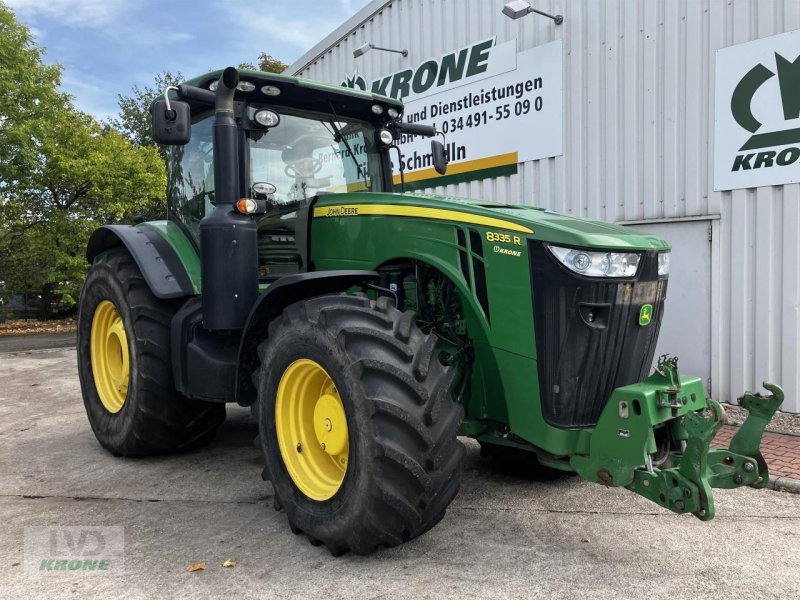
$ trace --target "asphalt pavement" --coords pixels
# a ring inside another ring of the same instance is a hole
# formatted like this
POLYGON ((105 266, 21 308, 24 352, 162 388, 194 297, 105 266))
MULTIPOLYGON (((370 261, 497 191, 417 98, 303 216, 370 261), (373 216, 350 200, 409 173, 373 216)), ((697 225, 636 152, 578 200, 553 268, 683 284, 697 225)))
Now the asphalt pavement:
POLYGON ((82 407, 74 348, 0 354, 0 596, 6 598, 105 598, 210 597, 249 598, 671 598, 800 598, 800 495, 754 489, 716 490, 717 518, 710 522, 675 515, 624 490, 608 489, 573 478, 533 480, 498 472, 479 456, 477 444, 469 440, 461 491, 441 523, 418 540, 365 557, 346 555, 338 559, 289 531, 285 515, 272 509, 272 488, 259 477, 262 461, 252 442, 257 430, 246 409, 232 408, 215 441, 206 448, 178 455, 141 459, 115 459, 96 444, 82 407), (63 536, 66 526, 101 526, 106 539, 124 547, 124 563, 116 560, 108 570, 49 570, 39 564, 42 526, 63 536), (187 566, 204 561, 207 569, 188 573, 187 566), (220 565, 229 558, 236 564, 228 569, 220 565))
POLYGON ((6 335, 0 336, 0 353, 13 352, 20 352, 36 350, 73 347, 76 345, 76 333, 72 332, 68 333, 44 333, 17 335, 6 335))

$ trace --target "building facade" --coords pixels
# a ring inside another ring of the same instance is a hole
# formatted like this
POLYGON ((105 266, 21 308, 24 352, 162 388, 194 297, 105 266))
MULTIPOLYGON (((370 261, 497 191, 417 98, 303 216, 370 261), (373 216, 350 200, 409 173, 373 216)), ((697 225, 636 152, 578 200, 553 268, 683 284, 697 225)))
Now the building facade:
POLYGON ((794 77, 800 58, 800 3, 794 0, 544 0, 532 3, 536 9, 563 16, 562 24, 535 13, 513 21, 502 13, 504 0, 374 0, 290 67, 287 74, 379 91, 407 100, 406 117, 446 128, 452 161, 447 177, 430 179, 423 152, 410 143, 403 147, 405 155, 419 158, 405 166, 412 189, 548 208, 563 213, 622 224, 658 234, 672 243, 672 271, 659 351, 680 356, 680 370, 704 376, 714 399, 732 403, 745 389, 758 389, 763 380, 779 382, 787 392, 783 410, 800 413, 800 147, 800 119, 800 78, 794 77), (374 48, 354 58, 354 52, 366 44, 408 52, 407 56, 374 48))

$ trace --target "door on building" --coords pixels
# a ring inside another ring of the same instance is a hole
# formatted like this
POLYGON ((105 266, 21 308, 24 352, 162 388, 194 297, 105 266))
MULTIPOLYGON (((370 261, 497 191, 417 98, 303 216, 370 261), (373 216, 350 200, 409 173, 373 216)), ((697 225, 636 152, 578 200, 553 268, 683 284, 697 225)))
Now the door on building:
POLYGON ((706 382, 707 392, 711 395, 711 242, 711 220, 666 222, 630 225, 628 227, 662 237, 672 245, 671 263, 665 311, 656 352, 656 359, 664 353, 679 357, 679 369, 681 373, 699 376, 706 382))

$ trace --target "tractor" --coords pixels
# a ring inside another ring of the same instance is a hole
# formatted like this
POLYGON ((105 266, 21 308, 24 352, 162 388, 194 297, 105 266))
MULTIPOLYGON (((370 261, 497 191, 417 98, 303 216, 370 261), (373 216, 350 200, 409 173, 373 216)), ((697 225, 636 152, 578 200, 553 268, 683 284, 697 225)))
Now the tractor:
POLYGON ((495 464, 518 460, 529 469, 556 469, 607 486, 624 487, 673 512, 709 520, 715 515, 712 487, 767 486, 770 475, 759 448, 763 431, 784 397, 778 385, 763 384, 772 394, 745 394, 741 402, 750 414, 727 450, 710 447, 724 415, 699 378, 680 374, 676 358, 654 356, 668 285, 670 246, 659 237, 526 205, 405 192, 399 141, 410 137, 432 138, 427 163, 430 178, 447 173, 448 154, 434 126, 404 122, 401 101, 367 92, 287 76, 229 67, 170 88, 151 105, 154 141, 168 146, 167 220, 101 227, 91 235, 86 252, 90 266, 79 303, 78 366, 87 418, 99 443, 114 455, 132 457, 196 448, 210 441, 225 418, 227 402, 251 408, 276 508, 285 511, 290 529, 337 555, 350 551, 362 555, 418 537, 438 523, 458 491, 464 446, 458 436, 473 437, 495 464))

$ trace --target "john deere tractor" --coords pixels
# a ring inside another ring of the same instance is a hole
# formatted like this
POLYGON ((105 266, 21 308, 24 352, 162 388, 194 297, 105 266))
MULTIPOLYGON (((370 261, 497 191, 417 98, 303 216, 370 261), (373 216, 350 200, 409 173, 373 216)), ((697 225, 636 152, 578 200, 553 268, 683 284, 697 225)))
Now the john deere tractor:
POLYGON ((529 467, 575 472, 591 482, 627 488, 669 510, 708 520, 714 516, 712 487, 767 486, 768 471, 759 449, 763 430, 784 397, 778 386, 765 384, 771 395, 745 394, 741 403, 751 413, 727 450, 709 447, 723 417, 719 403, 707 398, 701 379, 679 374, 676 358, 653 359, 667 291, 670 246, 660 238, 535 207, 402 192, 398 141, 409 136, 432 137, 428 176, 447 172, 447 155, 434 127, 403 122, 403 104, 391 98, 286 76, 227 68, 170 89, 152 107, 154 140, 169 147, 168 220, 101 227, 91 237, 86 254, 91 265, 80 301, 78 358, 83 397, 90 424, 101 445, 118 456, 139 456, 196 447, 210 440, 224 419, 226 402, 251 407, 260 428, 258 439, 277 506, 285 511, 291 530, 336 553, 366 553, 420 536, 440 521, 459 488, 459 466, 465 450, 457 436, 473 437, 496 463, 522 457, 529 467))

